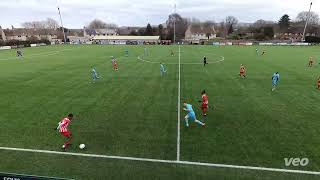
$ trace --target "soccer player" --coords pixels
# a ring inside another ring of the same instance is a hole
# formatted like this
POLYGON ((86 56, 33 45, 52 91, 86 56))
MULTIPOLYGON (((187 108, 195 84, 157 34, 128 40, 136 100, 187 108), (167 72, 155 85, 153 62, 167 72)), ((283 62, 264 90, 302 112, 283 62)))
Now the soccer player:
POLYGON ((265 55, 266 53, 266 49, 263 49, 262 54, 260 55, 265 55))
POLYGON ((100 78, 97 72, 95 67, 93 67, 91 71, 93 80, 94 82, 98 79, 100 79, 100 78))
POLYGON ((317 89, 319 89, 320 91, 320 76, 317 81, 317 89))
POLYGON ((161 62, 160 65, 160 73, 162 77, 167 71, 166 71, 164 66, 161 62))
POLYGON ((129 51, 127 47, 125 50, 125 56, 128 57, 129 55, 129 51))
POLYGON ((272 86, 272 91, 276 90, 276 88, 278 84, 278 83, 280 80, 280 74, 277 72, 273 74, 272 79, 272 84, 273 88, 272 86))
POLYGON ((18 57, 24 58, 23 57, 23 53, 22 49, 19 48, 19 50, 18 48, 16 52, 17 56, 18 57))
POLYGON ((312 67, 314 62, 314 57, 309 57, 309 60, 308 67, 312 67))
POLYGON ((206 55, 205 57, 204 55, 203 62, 205 68, 206 64, 208 64, 207 61, 206 55))
POLYGON ((113 69, 116 71, 118 71, 118 67, 116 59, 113 57, 112 59, 113 69))
POLYGON ((207 116, 206 111, 207 113, 208 105, 208 97, 205 90, 204 89, 201 93, 202 97, 202 104, 201 108, 203 113, 203 116, 207 116))
POLYGON ((257 56, 259 56, 259 52, 258 48, 256 48, 256 52, 257 56))
POLYGON ((242 63, 240 66, 240 74, 239 74, 241 78, 246 78, 246 69, 244 65, 242 63))
POLYGON ((187 127, 189 127, 189 119, 192 120, 197 123, 204 127, 205 125, 206 124, 196 119, 196 116, 191 104, 184 103, 184 107, 186 108, 183 108, 183 110, 188 112, 188 113, 185 117, 186 128, 187 127))
POLYGON ((146 48, 144 48, 144 55, 147 56, 148 56, 148 49, 146 48))
POLYGON ((55 129, 59 130, 60 134, 68 139, 66 140, 68 141, 65 141, 62 147, 63 150, 65 151, 70 144, 71 146, 72 135, 70 130, 68 130, 68 127, 71 122, 73 118, 73 114, 69 114, 69 115, 58 123, 58 127, 55 129))

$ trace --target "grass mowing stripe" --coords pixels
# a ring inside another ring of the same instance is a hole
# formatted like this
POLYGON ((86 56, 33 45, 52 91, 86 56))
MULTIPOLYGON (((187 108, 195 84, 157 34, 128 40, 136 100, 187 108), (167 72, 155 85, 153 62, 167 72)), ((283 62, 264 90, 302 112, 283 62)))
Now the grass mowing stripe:
POLYGON ((138 158, 134 157, 118 156, 113 156, 94 154, 76 153, 66 152, 52 151, 48 150, 28 149, 18 148, 4 147, 0 147, 0 150, 15 151, 29 152, 36 153, 53 154, 60 155, 79 156, 86 157, 101 158, 114 159, 125 160, 136 161, 149 162, 160 163, 179 164, 186 165, 205 166, 210 167, 225 168, 240 169, 253 170, 262 171, 279 172, 288 173, 303 174, 316 175, 320 175, 320 172, 312 171, 294 170, 290 169, 268 168, 264 167, 242 166, 236 165, 218 164, 210 163, 196 162, 184 161, 164 160, 160 159, 138 158))
MULTIPOLYGON (((75 180, 73 179, 62 178, 56 177, 42 176, 32 175, 26 174, 22 174, 7 172, 0 172, 0 176, 24 176, 23 178, 27 177, 28 178, 35 178, 48 179, 63 180, 75 180)), ((8 179, 7 177, 6 179, 8 179)), ((19 179, 18 177, 17 179, 19 179)))
MULTIPOLYGON (((28 55, 23 57, 23 59, 26 58, 36 57, 43 56, 50 56, 60 54, 61 52, 68 51, 76 49, 80 49, 78 48, 67 48, 69 49, 65 49, 56 51, 52 51, 39 53, 28 55)), ((22 58, 16 57, 12 57, 8 58, 0 59, 0 61, 13 60, 19 60, 22 58)))
POLYGON ((180 83, 181 78, 180 73, 181 54, 180 49, 181 51, 180 45, 179 48, 179 54, 178 71, 178 100, 177 104, 178 112, 177 133, 177 161, 180 161, 180 99, 181 93, 180 95, 181 91, 180 93, 181 87, 181 81, 180 83))
MULTIPOLYGON (((135 58, 143 51, 144 46, 130 46, 130 57, 123 58, 123 49, 128 46, 82 46, 78 50, 70 51, 47 57, 36 56, 22 61, 0 61, 1 67, 0 75, 5 88, 1 88, 0 117, 2 124, 0 142, 0 146, 59 151, 62 138, 54 132, 48 132, 66 113, 71 112, 82 116, 80 120, 74 122, 71 128, 74 134, 74 144, 86 143, 87 149, 83 151, 74 146, 67 152, 95 154, 109 154, 113 155, 156 159, 177 160, 176 148, 177 144, 177 111, 178 54, 174 57, 170 56, 170 49, 175 48, 178 53, 178 46, 149 46, 151 54, 145 59, 155 62, 176 63, 168 66, 168 75, 162 78, 158 75, 159 66, 155 63, 142 63, 135 58), (89 85, 90 68, 94 64, 104 77, 94 85, 89 85), (119 74, 112 71, 109 54, 119 58, 119 74)), ((319 93, 315 88, 318 67, 306 69, 305 64, 309 55, 317 52, 317 48, 299 48, 269 47, 267 56, 256 56, 254 47, 181 46, 180 79, 180 87, 183 91, 180 97, 180 104, 185 99, 197 102, 200 90, 207 89, 210 98, 217 108, 207 117, 207 129, 191 128, 186 131, 180 120, 180 161, 231 164, 254 167, 271 167, 283 169, 295 169, 309 171, 319 171, 319 160, 318 131, 320 124, 317 120, 319 93), (307 157, 310 161, 307 167, 285 167, 284 158, 307 157), (270 90, 270 77, 276 70, 282 74, 279 90, 273 93, 270 90), (209 63, 219 60, 218 56, 209 52, 225 56, 226 61, 208 66, 204 69, 200 64, 204 55, 208 58, 209 63), (248 79, 244 80, 239 79, 238 72, 241 62, 248 67, 248 79), (182 63, 199 63, 199 65, 185 65, 182 63)), ((176 178, 185 180, 187 170, 195 179, 197 174, 207 179, 224 179, 228 177, 247 179, 267 179, 265 172, 234 169, 212 168, 201 166, 192 166, 131 161, 80 157, 13 151, 2 151, 3 156, 1 169, 8 172, 22 172, 26 174, 39 174, 60 177, 93 177, 97 179, 106 176, 115 179, 117 168, 121 169, 122 176, 126 177, 128 171, 135 177, 143 175, 151 179, 168 174, 180 173, 176 178), (52 169, 69 168, 68 164, 73 164, 73 171, 64 172, 52 169), (95 172, 95 167, 102 167, 107 171, 95 172), (32 165, 37 163, 42 167, 32 169, 32 165), (113 168, 112 161, 119 166, 113 168), (220 171, 222 175, 217 175, 215 171, 220 171), (22 164, 18 159, 25 159, 22 164), (47 156, 42 159, 37 156, 47 156)), ((55 51, 69 47, 61 47, 26 49, 26 55, 55 51)), ((15 51, 0 53, 0 59, 15 56, 15 51)), ((281 173, 280 176, 290 176, 294 179, 302 175, 281 173)), ((281 179, 274 173, 270 173, 272 179, 281 179)), ((198 115, 201 109, 197 104, 195 110, 198 115)))

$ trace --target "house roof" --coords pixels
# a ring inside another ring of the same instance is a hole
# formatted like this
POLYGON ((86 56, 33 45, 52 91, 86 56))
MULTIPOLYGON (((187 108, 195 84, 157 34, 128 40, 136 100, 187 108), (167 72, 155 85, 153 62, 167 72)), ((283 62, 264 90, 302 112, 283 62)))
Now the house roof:
POLYGON ((138 32, 139 29, 141 29, 141 27, 122 27, 118 28, 118 33, 121 35, 128 35, 133 31, 138 32))
POLYGON ((85 29, 85 32, 90 35, 96 35, 96 31, 93 29, 85 29))
POLYGON ((145 41, 150 40, 150 41, 153 40, 159 40, 160 38, 160 36, 95 36, 94 35, 93 40, 147 40, 145 41))
POLYGON ((205 26, 202 24, 192 24, 194 25, 189 25, 188 29, 189 29, 192 34, 208 34, 206 33, 214 34, 216 33, 214 27, 215 26, 205 26))
POLYGON ((117 30, 115 29, 96 29, 96 32, 99 34, 112 34, 117 32, 117 30))
POLYGON ((67 36, 74 36, 83 37, 84 36, 83 31, 83 29, 69 29, 67 33, 67 36))
POLYGON ((26 35, 30 36, 39 35, 53 35, 57 34, 57 31, 52 29, 33 29, 19 28, 16 28, 12 29, 3 29, 4 32, 6 36, 13 36, 26 35))
POLYGON ((100 34, 98 35, 103 34, 115 34, 117 33, 117 29, 85 29, 86 33, 90 35, 95 35, 100 34))

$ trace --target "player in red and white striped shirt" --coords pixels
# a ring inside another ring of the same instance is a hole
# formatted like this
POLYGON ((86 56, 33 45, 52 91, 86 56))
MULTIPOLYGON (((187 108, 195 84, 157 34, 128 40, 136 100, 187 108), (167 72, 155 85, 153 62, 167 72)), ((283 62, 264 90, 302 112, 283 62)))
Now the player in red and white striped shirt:
POLYGON ((71 132, 72 131, 68 130, 68 127, 71 122, 73 118, 73 114, 69 114, 68 117, 65 118, 59 122, 57 129, 61 134, 63 136, 67 138, 67 140, 62 147, 65 151, 67 147, 67 146, 72 144, 71 143, 72 137, 71 132))

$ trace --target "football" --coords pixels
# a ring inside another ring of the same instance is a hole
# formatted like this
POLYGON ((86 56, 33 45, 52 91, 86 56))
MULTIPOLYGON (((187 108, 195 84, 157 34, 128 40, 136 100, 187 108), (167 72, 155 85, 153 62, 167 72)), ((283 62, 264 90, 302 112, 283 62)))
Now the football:
POLYGON ((84 149, 85 148, 85 144, 80 144, 79 147, 80 149, 84 149))

